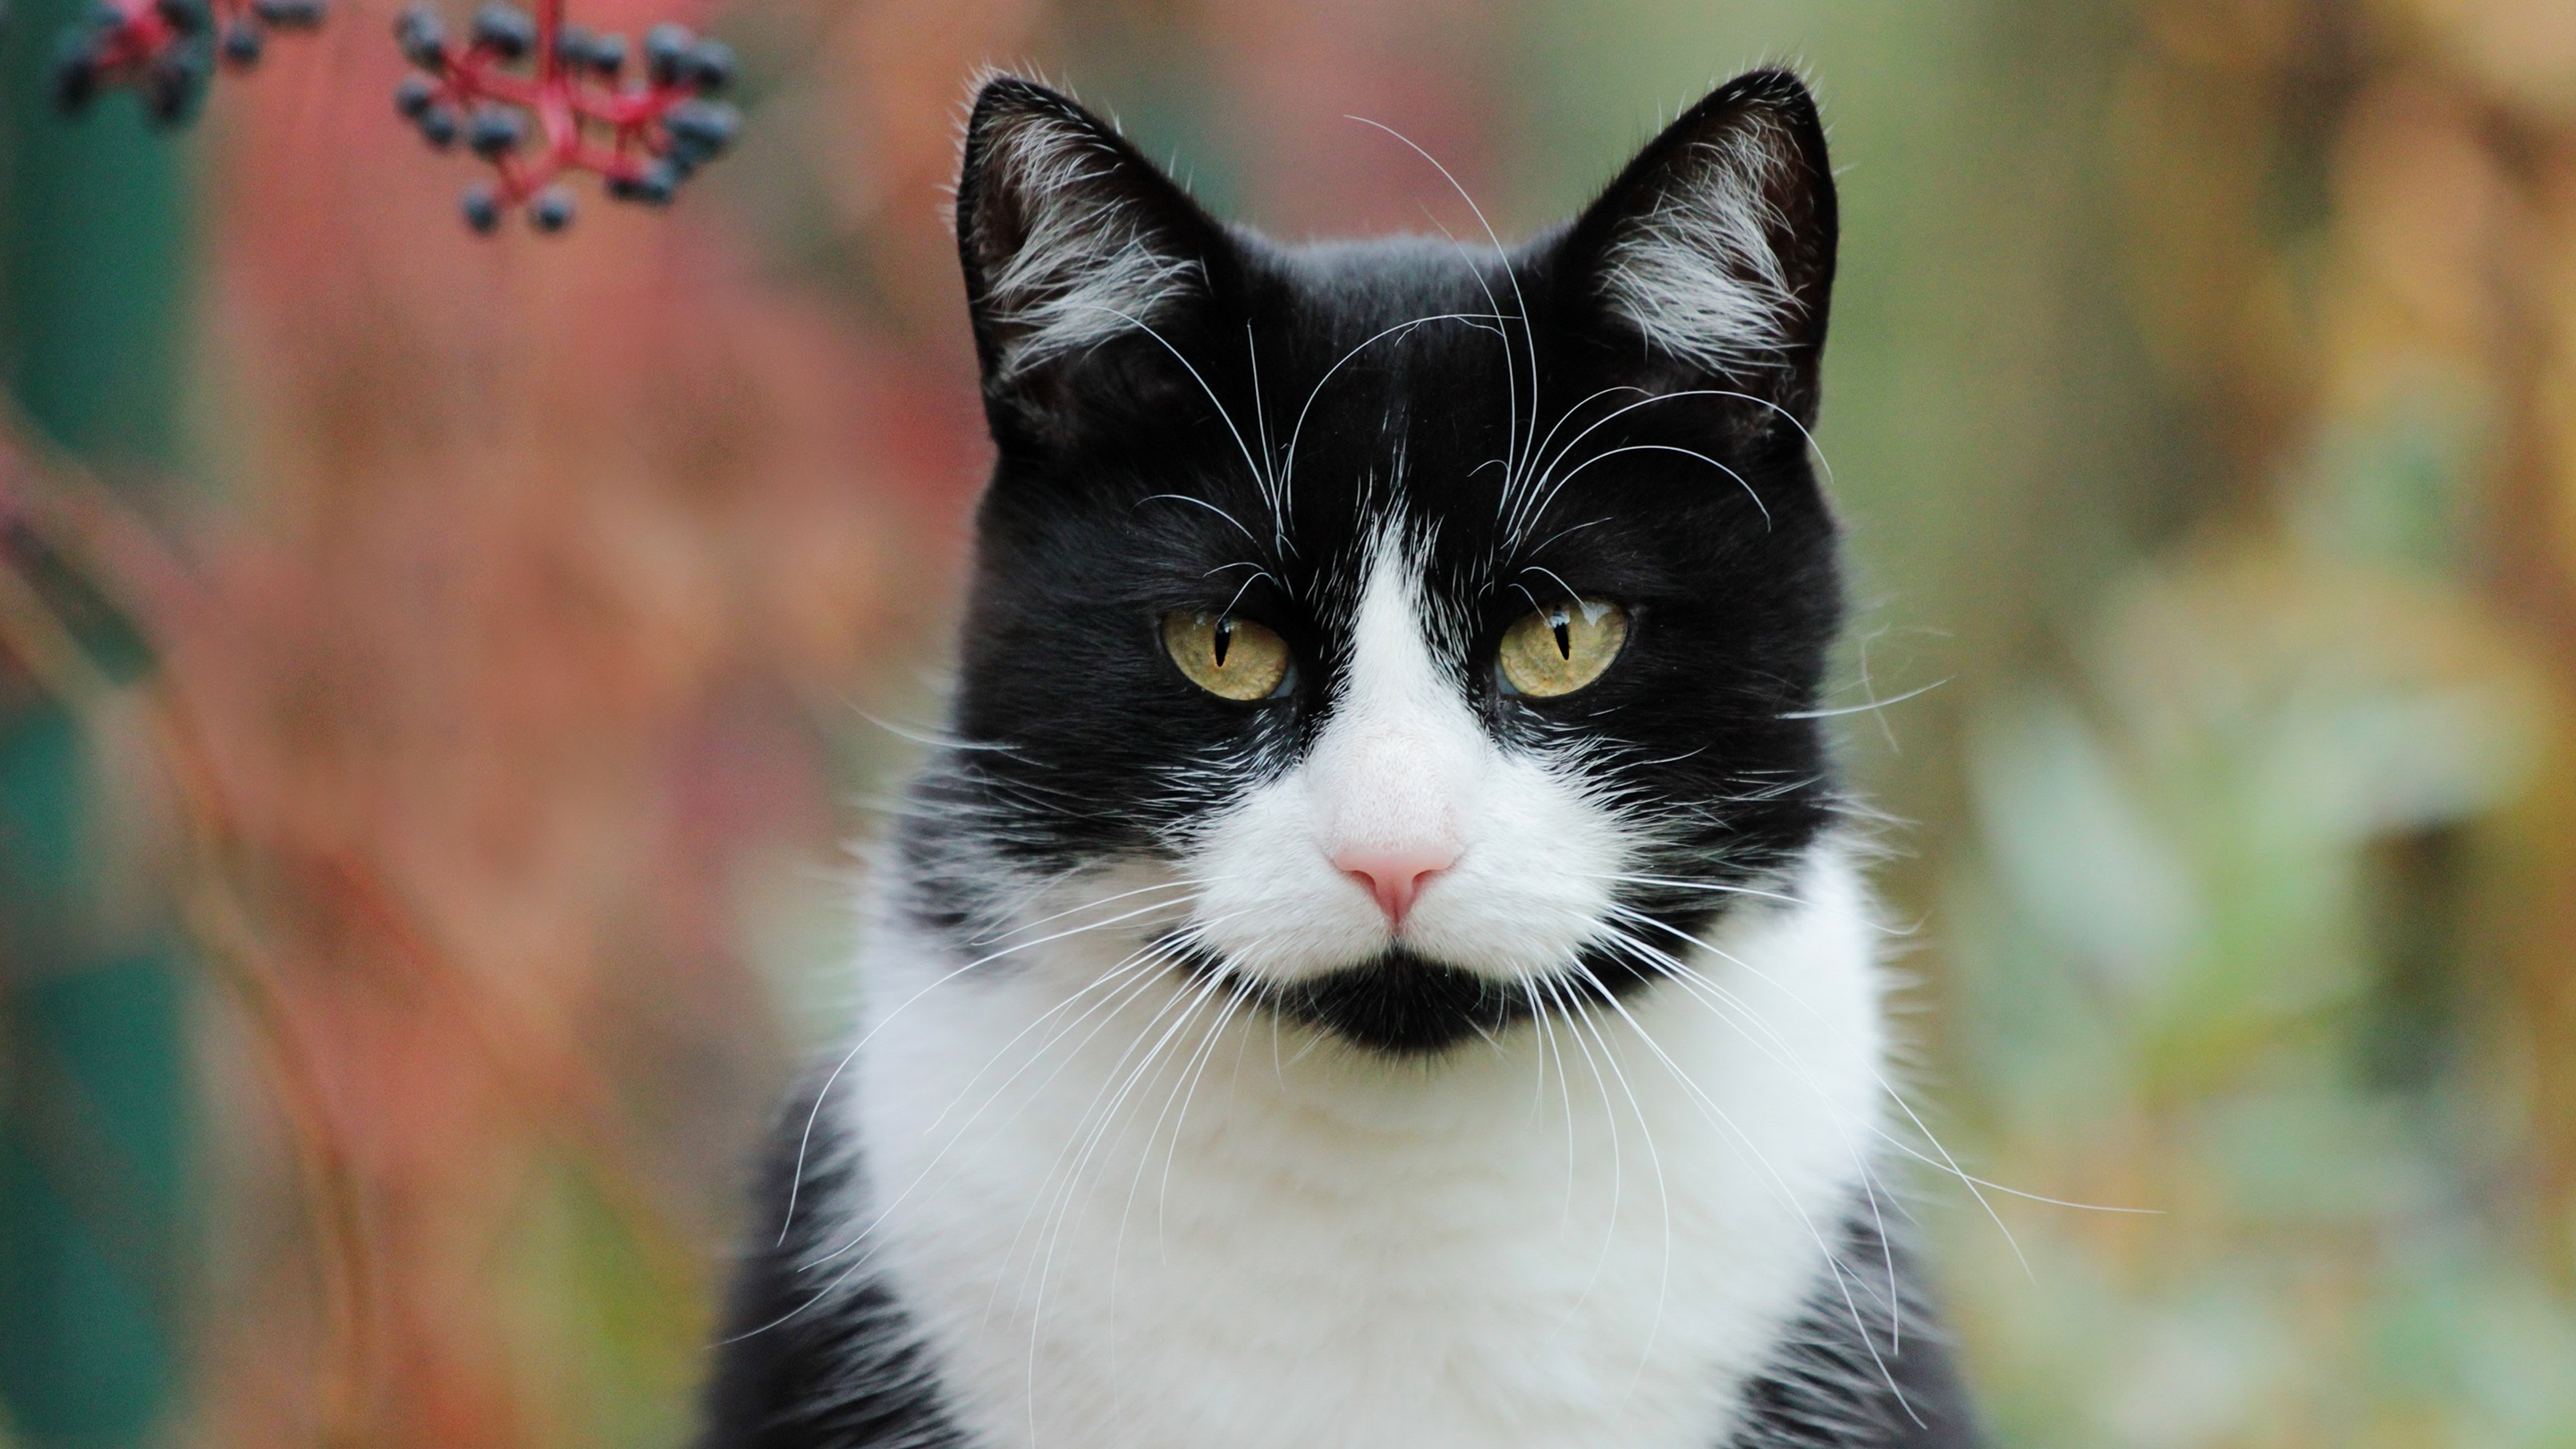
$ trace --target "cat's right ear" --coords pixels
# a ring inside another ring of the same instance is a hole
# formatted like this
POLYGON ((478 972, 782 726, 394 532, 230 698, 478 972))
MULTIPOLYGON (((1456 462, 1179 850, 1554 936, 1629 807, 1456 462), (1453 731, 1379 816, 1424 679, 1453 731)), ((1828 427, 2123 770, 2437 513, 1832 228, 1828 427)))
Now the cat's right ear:
POLYGON ((998 441, 1055 442, 1067 438, 1092 406, 1105 399, 1142 400, 1177 369, 1170 350, 1211 291, 1211 271, 1227 255, 1223 232, 1184 192, 1109 126, 1066 97, 1017 77, 1001 76, 983 84, 967 124, 955 224, 988 410, 998 441))

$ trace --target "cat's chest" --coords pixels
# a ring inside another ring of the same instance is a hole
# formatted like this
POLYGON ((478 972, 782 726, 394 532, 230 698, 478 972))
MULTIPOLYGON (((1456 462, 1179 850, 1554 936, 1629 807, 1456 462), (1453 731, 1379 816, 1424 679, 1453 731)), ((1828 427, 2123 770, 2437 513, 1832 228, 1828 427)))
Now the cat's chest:
POLYGON ((1822 1243, 1869 1147, 1877 1034, 1865 953, 1839 924, 1808 925, 1796 989, 1778 977, 1737 979, 1731 1013, 1683 992, 1649 993, 1597 1021, 1562 1021, 1460 1054, 1436 1072, 1372 1071, 1322 1052, 1293 1059, 1257 1017, 1210 1030, 1223 1002, 1147 990, 1125 1003, 1050 996, 1042 981, 922 999, 865 1054, 857 1119, 872 1184, 875 1255, 934 1349, 955 1414, 987 1443, 1060 1449, 1363 1446, 1710 1448, 1731 1424, 1736 1385, 1764 1361, 1823 1261, 1822 1243))

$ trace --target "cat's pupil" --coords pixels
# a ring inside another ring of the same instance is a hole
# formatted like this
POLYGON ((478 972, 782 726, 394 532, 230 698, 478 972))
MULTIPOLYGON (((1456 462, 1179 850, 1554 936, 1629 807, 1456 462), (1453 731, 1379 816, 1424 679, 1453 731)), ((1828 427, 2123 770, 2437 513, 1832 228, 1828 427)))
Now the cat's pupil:
POLYGON ((1215 624, 1213 642, 1213 657, 1218 668, 1223 669, 1229 650, 1233 627, 1230 617, 1221 617, 1215 624))
POLYGON ((1564 609, 1551 611, 1549 622, 1561 656, 1567 660, 1571 661, 1570 616, 1564 609))

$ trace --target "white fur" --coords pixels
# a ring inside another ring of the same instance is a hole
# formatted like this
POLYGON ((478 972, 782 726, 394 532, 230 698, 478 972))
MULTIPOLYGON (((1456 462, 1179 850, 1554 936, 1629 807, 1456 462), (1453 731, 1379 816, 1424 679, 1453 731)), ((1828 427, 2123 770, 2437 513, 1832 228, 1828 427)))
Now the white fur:
POLYGON ((1006 190, 1019 202, 1025 233, 1019 246, 985 278, 984 306, 1008 339, 999 372, 1007 378, 1061 354, 1081 349, 1151 323, 1186 292, 1198 263, 1170 254, 1135 207, 1096 182, 1104 170, 1122 161, 1069 118, 1031 117, 1000 135, 988 160, 985 185, 995 196, 1006 190))
POLYGON ((1415 949, 1506 978, 1545 971, 1591 931, 1627 845, 1622 827, 1559 768, 1497 749, 1439 670, 1407 569, 1381 549, 1359 609, 1348 685, 1307 762, 1241 804, 1178 869, 1130 864, 1057 885, 1025 905, 1006 959, 959 976, 968 960, 887 913, 862 961, 869 1021, 852 1091, 833 1098, 865 1155, 869 1194, 835 1209, 931 1343, 954 1413, 980 1444, 1058 1449, 1710 1449, 1729 1432, 1743 1379, 1761 1366, 1816 1277, 1878 1134, 1879 1001, 1864 894, 1844 850, 1819 845, 1777 901, 1746 898, 1687 960, 1699 989, 1664 983, 1620 1005, 1521 1025, 1424 1062, 1389 1061, 1278 1020, 1154 955, 1155 931, 1191 921, 1240 968, 1283 980, 1375 955, 1389 928, 1365 891, 1324 862, 1344 833, 1455 829, 1465 848, 1455 869, 1428 884, 1405 931, 1415 949))
POLYGON ((1655 347, 1714 371, 1754 362, 1786 343, 1800 311, 1770 237, 1777 219, 1765 191, 1766 180, 1787 161, 1775 126, 1759 121, 1730 130, 1724 139, 1696 142, 1695 149, 1711 153, 1684 168, 1673 187, 1609 246, 1602 282, 1607 301, 1655 347))

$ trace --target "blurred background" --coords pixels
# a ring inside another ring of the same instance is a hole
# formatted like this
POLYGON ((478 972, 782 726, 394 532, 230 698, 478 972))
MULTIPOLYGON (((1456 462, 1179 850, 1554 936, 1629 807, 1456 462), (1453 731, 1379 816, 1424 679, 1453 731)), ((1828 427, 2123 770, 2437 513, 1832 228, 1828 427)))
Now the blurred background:
POLYGON ((1354 114, 1399 128, 1455 170, 1507 233, 1556 219, 1704 86, 1763 59, 1807 66, 1831 119, 1847 220, 1822 446, 1851 529, 1861 604, 1835 701, 1854 775, 1887 814, 1915 1102, 1973 1175, 2067 1208, 1919 1172, 1916 1197, 1973 1377, 2007 1446, 2576 1446, 2576 101, 2576 7, 2559 0, 763 0, 722 10, 583 0, 573 18, 632 32, 662 17, 709 25, 747 58, 746 141, 664 217, 585 201, 570 235, 476 240, 455 219, 470 162, 431 155, 391 115, 390 0, 341 0, 320 35, 284 38, 181 139, 148 134, 125 95, 70 123, 42 106, 43 57, 80 0, 16 0, 0 31, 0 1331, 0 1445, 671 1445, 682 1442, 751 1144, 790 1071, 845 1021, 854 841, 914 747, 879 724, 933 721, 969 507, 987 460, 943 205, 967 77, 986 60, 1037 68, 1115 114, 1218 209, 1287 236, 1457 224, 1440 178, 1354 114))

